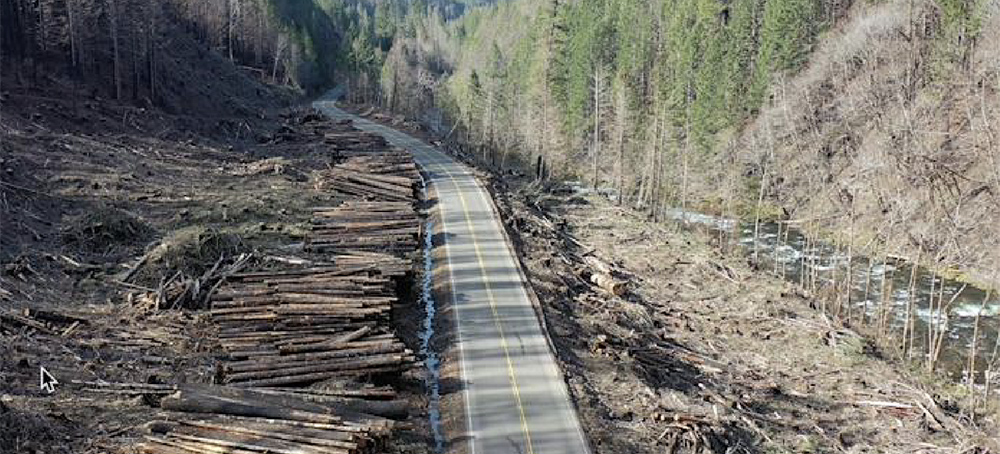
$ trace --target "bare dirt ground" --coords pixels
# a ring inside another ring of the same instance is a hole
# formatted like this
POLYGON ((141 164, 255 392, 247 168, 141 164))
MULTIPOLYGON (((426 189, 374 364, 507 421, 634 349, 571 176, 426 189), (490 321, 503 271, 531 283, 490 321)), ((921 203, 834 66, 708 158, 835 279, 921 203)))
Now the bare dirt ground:
POLYGON ((881 357, 877 348, 863 336, 829 322, 815 308, 818 303, 786 282, 750 269, 745 258, 720 254, 708 234, 683 231, 672 225, 655 224, 600 197, 584 197, 565 190, 526 185, 515 188, 493 183, 510 231, 516 233, 528 275, 541 300, 547 323, 593 446, 600 453, 683 452, 998 452, 1000 436, 994 416, 983 417, 974 424, 959 414, 953 385, 936 382, 881 357), (613 296, 586 280, 585 256, 599 257, 611 264, 617 277, 630 285, 624 297, 613 296))
MULTIPOLYGON (((269 110, 258 115, 233 118, 179 117, 97 101, 71 101, 7 94, 0 123, 2 146, 0 157, 0 312, 6 315, 0 324, 0 452, 39 453, 86 452, 127 452, 157 411, 147 397, 84 391, 86 385, 72 382, 213 383, 219 353, 207 314, 192 305, 197 298, 156 298, 175 289, 186 291, 217 263, 228 263, 243 253, 254 253, 254 260, 282 260, 302 256, 301 243, 314 207, 335 205, 342 197, 319 186, 315 175, 332 163, 314 123, 324 121, 305 112, 269 110), (45 366, 60 382, 52 395, 39 390, 39 366, 45 366)), ((423 434, 423 390, 420 375, 409 374, 394 382, 402 397, 413 402, 412 428, 384 452, 425 452, 428 443, 423 434)), ((400 337, 416 351, 418 325, 401 324, 400 337)), ((411 309, 402 308, 401 317, 412 317, 411 309)))

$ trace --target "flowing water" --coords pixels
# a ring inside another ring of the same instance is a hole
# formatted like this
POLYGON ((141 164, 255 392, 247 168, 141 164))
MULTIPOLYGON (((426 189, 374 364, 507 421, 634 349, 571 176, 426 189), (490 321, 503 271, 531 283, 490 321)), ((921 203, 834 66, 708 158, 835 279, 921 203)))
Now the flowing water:
POLYGON ((775 223, 762 223, 756 236, 754 224, 678 210, 670 212, 671 217, 686 224, 704 225, 718 233, 726 233, 745 250, 756 257, 759 266, 798 284, 820 288, 838 283, 844 307, 840 310, 843 317, 850 308, 856 321, 864 314, 872 324, 882 314, 887 328, 898 335, 903 331, 912 302, 915 323, 913 353, 926 355, 930 331, 944 333, 945 338, 937 366, 956 380, 961 380, 968 368, 968 358, 977 316, 980 316, 977 367, 979 374, 991 358, 1000 339, 1000 296, 939 275, 928 269, 899 260, 856 256, 852 258, 843 250, 826 243, 810 240, 799 230, 775 223), (850 270, 850 291, 849 305, 845 292, 848 270, 850 270), (933 296, 935 302, 932 310, 930 301, 933 296), (938 303, 943 287, 943 300, 938 303), (911 276, 913 281, 911 300, 911 276))
POLYGON ((433 244, 432 237, 433 223, 429 220, 426 225, 423 257, 424 255, 424 272, 421 289, 421 301, 425 309, 425 315, 420 336, 420 348, 427 370, 427 374, 425 378, 429 402, 428 407, 429 419, 435 446, 435 452, 444 452, 444 440, 440 410, 440 359, 436 351, 432 348, 431 343, 435 331, 436 303, 433 297, 433 284, 432 280, 433 264, 433 258, 432 254, 433 244))

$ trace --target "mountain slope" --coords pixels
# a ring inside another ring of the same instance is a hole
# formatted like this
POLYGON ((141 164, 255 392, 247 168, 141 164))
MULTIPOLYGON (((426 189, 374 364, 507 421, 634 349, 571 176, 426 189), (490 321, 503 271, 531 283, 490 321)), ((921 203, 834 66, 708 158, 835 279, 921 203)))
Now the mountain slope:
POLYGON ((804 0, 735 1, 728 4, 696 0, 641 2, 629 0, 583 0, 571 2, 512 2, 473 10, 457 21, 446 22, 431 14, 414 34, 397 39, 382 74, 386 107, 424 120, 494 162, 517 161, 534 164, 540 156, 557 175, 613 189, 622 201, 658 217, 673 205, 744 218, 824 219, 797 224, 845 245, 866 246, 870 254, 889 253, 924 259, 935 267, 964 269, 979 282, 993 281, 992 264, 997 262, 997 195, 1000 190, 996 137, 998 7, 996 1, 921 0, 859 3, 804 0))
POLYGON ((951 33, 945 8, 930 2, 895 2, 857 7, 848 21, 828 35, 800 74, 782 80, 775 88, 773 100, 741 134, 739 160, 759 171, 771 167, 766 197, 801 219, 825 219, 812 227, 845 243, 868 244, 870 250, 923 257, 936 266, 964 269, 980 282, 996 282, 1000 250, 1000 154, 998 150, 1000 67, 995 50, 1000 47, 1000 21, 996 1, 985 7, 979 32, 971 36, 951 33), (853 226, 857 238, 848 238, 853 226))

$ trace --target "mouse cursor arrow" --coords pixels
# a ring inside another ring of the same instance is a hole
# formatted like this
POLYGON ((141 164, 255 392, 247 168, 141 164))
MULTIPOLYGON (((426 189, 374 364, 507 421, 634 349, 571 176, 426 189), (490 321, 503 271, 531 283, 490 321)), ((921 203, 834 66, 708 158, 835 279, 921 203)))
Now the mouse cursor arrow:
POLYGON ((55 385, 59 383, 58 380, 45 369, 44 366, 40 366, 40 388, 44 391, 50 394, 54 392, 55 388, 55 385))

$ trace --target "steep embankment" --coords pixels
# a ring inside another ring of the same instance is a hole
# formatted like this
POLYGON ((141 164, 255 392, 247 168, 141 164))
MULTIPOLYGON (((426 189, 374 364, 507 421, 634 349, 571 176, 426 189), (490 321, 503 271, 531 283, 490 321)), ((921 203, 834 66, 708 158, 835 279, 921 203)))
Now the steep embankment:
POLYGON ((1000 149, 997 141, 1000 98, 1000 63, 995 52, 1000 46, 1000 18, 995 1, 985 6, 978 32, 971 36, 955 33, 953 12, 934 2, 896 2, 876 5, 858 5, 847 20, 824 39, 800 74, 776 81, 773 99, 741 135, 734 158, 765 177, 768 199, 786 209, 794 219, 822 219, 805 226, 846 244, 865 245, 874 253, 886 252, 922 258, 936 267, 961 267, 981 282, 996 282, 1000 248, 1000 149))

